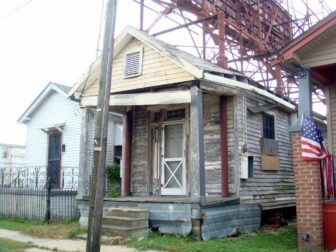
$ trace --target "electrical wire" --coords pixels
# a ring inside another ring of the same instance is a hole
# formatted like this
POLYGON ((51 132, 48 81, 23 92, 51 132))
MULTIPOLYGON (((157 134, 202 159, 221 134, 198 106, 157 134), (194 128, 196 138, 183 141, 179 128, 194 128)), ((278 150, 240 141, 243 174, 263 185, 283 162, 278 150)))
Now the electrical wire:
POLYGON ((5 14, 1 17, 0 18, 0 22, 1 22, 12 16, 13 16, 28 5, 34 0, 27 0, 26 2, 19 6, 18 6, 14 9, 10 11, 6 14, 5 14))
POLYGON ((97 43, 96 52, 96 58, 98 58, 98 52, 100 51, 99 48, 101 34, 102 28, 103 14, 104 12, 105 0, 103 0, 102 5, 100 18, 99 31, 97 43))

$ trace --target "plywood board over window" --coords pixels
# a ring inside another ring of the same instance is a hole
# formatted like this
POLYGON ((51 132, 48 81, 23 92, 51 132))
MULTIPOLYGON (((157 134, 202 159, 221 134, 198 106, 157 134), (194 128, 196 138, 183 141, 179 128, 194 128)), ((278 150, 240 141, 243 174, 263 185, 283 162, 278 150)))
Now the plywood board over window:
POLYGON ((263 155, 261 155, 262 170, 279 170, 279 156, 263 155))

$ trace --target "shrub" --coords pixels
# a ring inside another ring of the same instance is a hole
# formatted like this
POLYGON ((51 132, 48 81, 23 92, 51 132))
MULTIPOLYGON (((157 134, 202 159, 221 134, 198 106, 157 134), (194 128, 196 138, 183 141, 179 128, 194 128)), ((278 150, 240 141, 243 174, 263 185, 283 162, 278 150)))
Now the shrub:
POLYGON ((120 165, 115 163, 111 165, 108 165, 106 168, 106 175, 109 182, 116 182, 120 183, 120 165))

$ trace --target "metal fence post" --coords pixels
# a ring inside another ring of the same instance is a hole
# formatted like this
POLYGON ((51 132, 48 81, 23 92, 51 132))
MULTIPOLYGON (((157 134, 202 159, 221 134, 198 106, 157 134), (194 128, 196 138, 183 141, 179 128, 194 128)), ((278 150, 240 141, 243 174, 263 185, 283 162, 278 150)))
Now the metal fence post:
POLYGON ((46 209, 45 220, 49 225, 50 221, 50 204, 51 192, 52 184, 51 186, 50 176, 48 176, 47 181, 47 192, 46 205, 46 209))

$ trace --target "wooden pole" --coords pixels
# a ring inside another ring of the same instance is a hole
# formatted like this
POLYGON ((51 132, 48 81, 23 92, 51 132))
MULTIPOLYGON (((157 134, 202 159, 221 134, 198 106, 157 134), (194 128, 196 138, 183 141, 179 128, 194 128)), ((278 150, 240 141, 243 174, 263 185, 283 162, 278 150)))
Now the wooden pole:
POLYGON ((103 51, 102 58, 100 79, 97 106, 96 123, 94 143, 94 165, 92 171, 92 178, 90 194, 90 203, 88 227, 88 233, 86 251, 89 252, 100 252, 101 235, 102 223, 103 205, 105 173, 106 157, 107 131, 108 130, 109 104, 111 81, 112 66, 113 58, 114 36, 115 22, 116 14, 117 0, 109 0, 107 4, 103 51))

